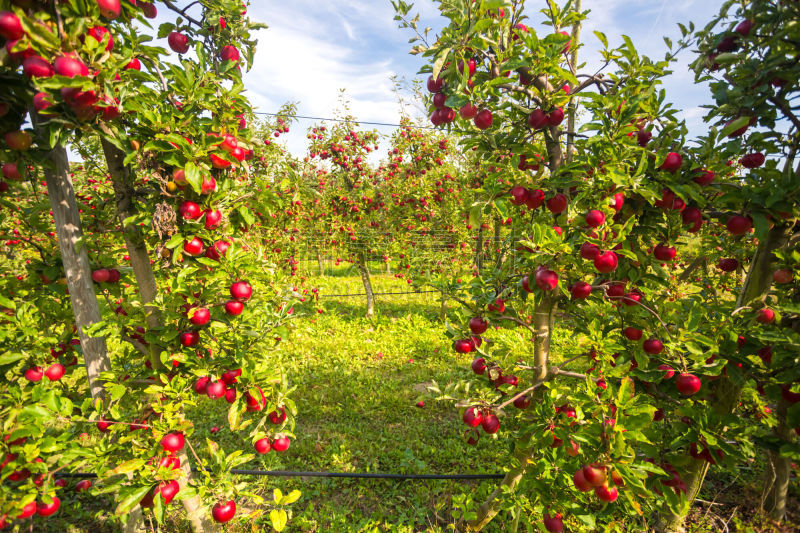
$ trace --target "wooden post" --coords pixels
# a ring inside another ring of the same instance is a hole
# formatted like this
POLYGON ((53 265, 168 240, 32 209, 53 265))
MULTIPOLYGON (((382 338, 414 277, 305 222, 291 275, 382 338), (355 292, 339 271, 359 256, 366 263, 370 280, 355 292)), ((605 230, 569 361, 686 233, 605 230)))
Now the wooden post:
POLYGON ((48 155, 55 168, 44 167, 45 178, 65 274, 76 325, 82 348, 92 398, 102 398, 105 393, 103 383, 99 380, 100 373, 112 370, 108 355, 105 337, 88 337, 83 329, 102 320, 94 288, 88 256, 83 239, 83 233, 72 180, 69 175, 69 164, 66 149, 58 143, 48 155))

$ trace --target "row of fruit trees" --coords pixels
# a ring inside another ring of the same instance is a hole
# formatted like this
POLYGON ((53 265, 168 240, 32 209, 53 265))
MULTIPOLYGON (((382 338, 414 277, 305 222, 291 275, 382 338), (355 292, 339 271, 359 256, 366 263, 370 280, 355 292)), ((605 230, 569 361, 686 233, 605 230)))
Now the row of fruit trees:
POLYGON ((481 530, 502 510, 554 531, 615 525, 635 529, 680 527, 712 464, 730 471, 757 453, 769 456, 762 506, 777 519, 784 517, 791 462, 800 458, 800 382, 797 266, 800 120, 796 110, 800 5, 795 2, 728 2, 705 29, 686 28, 663 62, 641 56, 627 37, 616 49, 598 32, 604 71, 582 73, 580 28, 588 15, 575 0, 536 12, 526 2, 442 0, 438 7, 449 22, 435 43, 410 15, 413 5, 395 1, 396 19, 417 36, 413 52, 424 56, 433 131, 403 119, 379 165, 370 163, 380 138, 346 114, 335 125, 310 127, 308 155, 297 160, 277 142, 291 125, 292 105, 276 121, 259 121, 247 99, 241 73, 252 65, 257 29, 238 0, 157 3, 172 21, 153 27, 156 3, 112 0, 4 1, 0 5, 1 67, 0 126, 2 143, 0 294, 1 528, 57 514, 64 489, 114 497, 116 518, 133 531, 148 512, 163 524, 172 501, 180 501, 195 532, 238 518, 283 528, 299 492, 268 501, 229 471, 272 451, 285 453, 294 438, 296 412, 280 342, 315 289, 297 270, 300 249, 331 250, 355 266, 365 286, 368 316, 376 312, 368 262, 394 260, 395 275, 413 288, 432 287, 460 306, 448 330, 456 352, 475 355, 464 381, 438 389, 440 398, 455 401, 468 428, 465 443, 501 438, 512 450, 503 482, 486 501, 454 497, 453 514, 462 530, 481 530), (677 53, 696 47, 696 81, 707 81, 717 104, 707 115, 708 133, 693 141, 660 85, 677 53), (226 402, 237 449, 193 437, 210 422, 189 416, 206 402, 226 402), (91 472, 98 478, 68 485, 58 473, 91 472), (515 343, 492 338, 499 326, 519 332, 515 343), (70 168, 65 146, 84 159, 70 168), (152 42, 166 37, 169 51, 152 42))

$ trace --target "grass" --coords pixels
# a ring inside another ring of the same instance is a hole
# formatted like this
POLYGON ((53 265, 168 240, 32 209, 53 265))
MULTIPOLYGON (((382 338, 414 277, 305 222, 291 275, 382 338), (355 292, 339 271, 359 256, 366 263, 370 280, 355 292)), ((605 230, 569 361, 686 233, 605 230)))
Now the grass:
MULTIPOLYGON (((432 379, 442 384, 461 379, 469 372, 470 356, 454 354, 445 333, 437 294, 377 296, 376 318, 364 319, 366 304, 364 296, 324 298, 297 307, 293 333, 282 346, 298 409, 296 437, 287 453, 269 453, 244 467, 267 470, 402 473, 496 473, 507 463, 507 447, 483 437, 475 447, 465 444, 462 434, 464 427, 451 403, 434 401, 425 390, 432 379), (425 407, 416 408, 417 401, 425 400, 425 407)), ((300 532, 447 532, 452 496, 466 493, 481 502, 499 481, 395 480, 255 477, 243 477, 250 491, 263 494, 268 500, 276 487, 285 493, 298 488, 303 496, 291 506, 293 515, 285 531, 300 532)), ((715 504, 695 507, 690 519, 692 531, 784 531, 758 521, 753 512, 757 505, 761 465, 753 464, 753 470, 734 480, 715 475, 714 469, 700 497, 715 504)), ((202 402, 202 413, 188 413, 196 420, 203 420, 192 440, 199 442, 210 436, 229 450, 250 448, 250 443, 227 430, 227 405, 222 402, 202 402), (209 429, 216 425, 224 429, 212 437, 209 429)), ((320 289, 320 294, 363 293, 363 287, 357 271, 343 263, 307 284, 320 289)), ((111 531, 101 517, 114 503, 103 497, 81 507, 80 513, 95 526, 86 531, 111 531)), ((373 285, 376 293, 409 291, 406 282, 373 265, 373 285)), ((270 530, 267 517, 225 529, 232 532, 270 530)), ((178 506, 173 504, 174 514, 164 531, 187 531, 178 506)), ((501 514, 485 529, 488 533, 511 530, 501 514)), ((498 342, 518 343, 510 329, 497 332, 498 342)), ((558 332, 556 343, 566 345, 568 332, 558 332)), ((795 510, 791 522, 800 521, 795 510)), ((239 517, 246 513, 240 506, 239 517)))

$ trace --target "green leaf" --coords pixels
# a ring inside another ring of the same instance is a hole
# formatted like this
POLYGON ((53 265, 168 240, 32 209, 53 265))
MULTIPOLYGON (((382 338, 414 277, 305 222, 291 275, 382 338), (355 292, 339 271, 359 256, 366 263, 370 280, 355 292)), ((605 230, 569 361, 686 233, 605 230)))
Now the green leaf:
POLYGON ((0 356, 0 366, 8 365, 17 361, 24 358, 26 355, 19 353, 6 353, 0 356))
POLYGON ((107 473, 107 475, 114 475, 125 474, 136 471, 141 468, 145 464, 145 460, 141 459, 133 459, 122 463, 112 470, 107 473))
POLYGON ((242 413, 240 395, 237 395, 236 399, 230 406, 228 413, 228 421, 230 428, 234 431, 238 429, 242 419, 242 413))
POLYGON ((288 505, 293 503, 299 499, 301 497, 302 493, 298 490, 294 490, 288 494, 284 497, 282 501, 284 505, 288 505))
POLYGON ((720 133, 720 137, 726 137, 735 131, 740 129, 748 125, 751 119, 747 116, 743 116, 736 119, 726 126, 720 133))
POLYGON ((438 79, 439 75, 446 60, 451 50, 451 47, 445 47, 439 54, 434 64, 433 69, 432 75, 433 79, 438 79))
POLYGON ((202 176, 200 171, 196 165, 192 162, 187 162, 184 169, 185 173, 186 181, 191 185, 193 189, 197 194, 201 194, 202 188, 202 176))
POLYGON ((471 226, 476 227, 480 225, 482 218, 482 206, 476 205, 470 209, 469 214, 469 222, 471 226))
POLYGON ((183 243, 184 239, 183 234, 177 233, 172 236, 165 246, 169 249, 174 249, 183 243))
POLYGON ((153 486, 152 484, 147 486, 126 487, 121 489, 119 494, 120 502, 115 511, 116 516, 120 516, 128 513, 140 502, 153 486))
POLYGON ((286 525, 287 521, 287 514, 285 510, 282 509, 278 510, 274 509, 270 511, 270 520, 273 528, 277 531, 282 531, 286 525))

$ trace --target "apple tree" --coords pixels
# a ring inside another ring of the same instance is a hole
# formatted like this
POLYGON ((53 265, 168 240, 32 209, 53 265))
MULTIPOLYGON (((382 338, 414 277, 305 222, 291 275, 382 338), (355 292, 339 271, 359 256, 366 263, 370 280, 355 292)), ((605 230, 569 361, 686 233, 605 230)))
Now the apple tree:
MULTIPOLYGON (((457 400, 471 445, 483 435, 508 441, 507 474, 500 486, 478 505, 466 494, 453 504, 465 530, 482 530, 502 509, 549 531, 619 525, 630 529, 677 528, 699 490, 709 463, 727 470, 754 453, 757 430, 743 413, 759 401, 739 402, 742 391, 756 391, 757 358, 740 353, 740 331, 762 327, 774 314, 765 301, 776 252, 784 246, 796 209, 785 202, 792 189, 788 182, 776 188, 728 163, 742 157, 745 169, 753 167, 742 146, 730 145, 727 153, 712 148, 717 133, 693 146, 686 142, 687 131, 659 85, 676 54, 690 45, 683 40, 660 62, 640 55, 628 37, 615 49, 604 34, 596 32, 603 69, 586 73, 578 58, 581 24, 587 15, 578 2, 550 3, 538 13, 526 11, 524 2, 443 0, 438 5, 449 23, 434 40, 409 15, 412 5, 394 2, 400 26, 417 32, 413 52, 430 59, 424 68, 434 109, 432 123, 462 130, 461 150, 475 149, 483 161, 495 161, 479 191, 482 201, 471 218, 512 218, 511 237, 503 244, 515 258, 488 267, 462 291, 463 322, 449 327, 455 352, 470 357, 472 379, 441 390, 442 397, 457 400), (742 284, 702 268, 707 260, 736 249, 751 266, 742 284), (745 185, 752 181, 771 188, 786 216, 751 207, 745 185), (518 333, 514 342, 492 336, 493 329, 508 326, 518 333), (754 224, 759 233, 756 251, 748 258, 754 224)), ((789 335, 772 330, 767 334, 775 345, 793 346, 789 335)), ((722 137, 745 125, 735 123, 722 137)))
MULTIPOLYGON (((140 509, 151 509, 161 522, 173 497, 182 501, 193 530, 207 530, 236 516, 236 494, 248 494, 258 506, 264 501, 233 479, 227 471, 255 457, 238 450, 228 453, 208 438, 204 447, 192 445, 193 435, 210 432, 211 421, 198 416, 207 402, 227 400, 228 426, 243 437, 240 447, 262 453, 289 449, 294 410, 276 339, 283 335, 292 298, 258 242, 250 242, 246 232, 256 219, 246 202, 256 178, 247 162, 254 157, 252 133, 246 122, 252 114, 241 80, 241 69, 251 66, 255 43, 241 2, 163 3, 174 19, 154 30, 147 20, 157 16, 154 4, 101 0, 86 2, 2 2, 0 34, 6 41, 0 73, 8 89, 2 103, 3 208, 10 214, 2 229, 21 232, 26 254, 4 260, 4 268, 15 270, 35 262, 30 275, 4 276, 3 309, 10 326, 4 329, 3 455, 3 523, 53 515, 59 509, 55 472, 82 470, 98 474, 91 493, 116 495, 116 516, 137 518, 140 509), (78 173, 69 173, 66 144, 86 147, 87 166, 78 173), (172 53, 150 43, 154 37, 166 38, 172 53), (66 369, 83 358, 85 371, 66 369), (65 284, 50 282, 65 274, 65 284)), ((276 508, 274 522, 285 522, 286 510, 276 508)), ((261 506, 253 517, 270 508, 261 506)))

